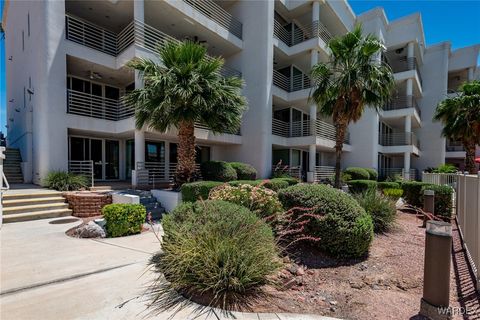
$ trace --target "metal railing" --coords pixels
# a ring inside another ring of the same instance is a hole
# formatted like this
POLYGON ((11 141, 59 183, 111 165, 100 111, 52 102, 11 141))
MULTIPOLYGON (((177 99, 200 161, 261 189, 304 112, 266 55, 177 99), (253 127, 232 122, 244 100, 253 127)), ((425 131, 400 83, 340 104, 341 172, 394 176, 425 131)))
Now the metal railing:
MULTIPOLYGON (((279 136, 286 137, 295 137, 312 136, 316 136, 330 140, 335 141, 336 137, 336 131, 335 126, 331 124, 321 120, 316 120, 314 128, 316 130, 311 130, 311 125, 309 120, 303 121, 286 122, 278 119, 272 118, 272 134, 279 136)), ((350 134, 351 133, 347 132, 344 143, 350 143, 350 134)))
POLYGON ((295 75, 291 77, 288 77, 276 70, 273 70, 273 84, 278 87, 288 92, 292 92, 310 88, 311 86, 311 81, 309 77, 305 73, 295 75))
MULTIPOLYGON (((174 175, 175 177, 177 163, 168 163, 168 166, 164 160, 159 162, 137 162, 136 168, 137 180, 137 185, 150 185, 154 186, 159 183, 170 183, 174 181, 174 175)), ((201 180, 200 164, 196 164, 196 169, 197 175, 201 180)))
POLYGON ((416 97, 412 95, 404 95, 402 96, 398 96, 394 97, 385 105, 383 109, 387 111, 392 110, 404 109, 409 108, 415 108, 420 117, 421 113, 416 97))
POLYGON ((461 152, 465 151, 465 147, 463 145, 460 141, 453 141, 447 140, 446 145, 446 151, 449 152, 461 152))
POLYGON ((302 167, 300 166, 279 165, 278 165, 273 165, 272 168, 272 177, 276 171, 278 171, 282 173, 285 173, 293 177, 297 178, 301 180, 302 178, 302 167))
POLYGON ((330 179, 334 176, 335 172, 335 167, 331 166, 315 166, 314 178, 314 182, 321 182, 321 181, 326 179, 330 179))
POLYGON ((432 173, 422 172, 422 181, 428 183, 438 185, 448 185, 452 187, 456 188, 456 186, 458 178, 458 174, 454 173, 432 173))
POLYGON ((387 62, 390 66, 391 67, 393 72, 396 73, 412 70, 416 70, 421 85, 423 84, 422 79, 418 64, 416 57, 409 57, 411 58, 404 57, 400 57, 402 58, 394 59, 388 59, 387 62))
POLYGON ((399 176, 407 180, 416 180, 418 175, 418 170, 413 168, 408 171, 408 177, 407 175, 407 171, 403 168, 381 168, 379 171, 379 177, 383 179, 390 178, 394 178, 397 176, 399 176))
MULTIPOLYGON (((224 133, 226 134, 241 135, 241 132, 240 127, 238 130, 228 129, 223 132, 224 133)), ((207 130, 212 130, 209 127, 204 124, 200 123, 201 122, 196 122, 195 124, 195 128, 207 130)))
POLYGON ((315 21, 310 24, 300 26, 297 24, 290 24, 290 28, 294 28, 289 30, 282 26, 281 23, 275 20, 274 23, 274 36, 283 42, 288 46, 293 46, 300 43, 313 38, 321 38, 327 44, 333 37, 326 27, 319 21, 315 21))
POLYGON ((235 18, 228 12, 220 6, 211 0, 182 0, 185 2, 208 18, 214 21, 223 27, 231 33, 241 39, 242 39, 242 30, 243 28, 242 23, 235 18))
MULTIPOLYGON (((135 44, 148 50, 153 51, 169 42, 179 42, 181 41, 149 25, 136 20, 131 22, 121 31, 117 34, 96 26, 89 22, 80 18, 70 15, 66 15, 66 39, 70 40, 113 56, 117 56, 133 44, 135 44)), ((234 76, 241 77, 241 72, 230 67, 223 66, 220 72, 224 77, 234 76)))
POLYGON ((419 141, 415 134, 412 132, 396 132, 398 133, 383 134, 379 135, 379 144, 383 146, 392 146, 409 145, 413 145, 419 148, 419 141))
POLYGON ((68 163, 68 171, 75 174, 79 175, 83 175, 88 178, 89 182, 92 187, 94 186, 94 164, 93 160, 69 160, 68 163))
POLYGON ((134 115, 134 107, 126 104, 121 100, 111 99, 104 97, 67 89, 67 113, 115 121, 125 119, 134 115))
POLYGON ((466 251, 473 271, 476 276, 476 288, 480 293, 480 173, 477 175, 465 175, 459 174, 457 177, 456 202, 456 217, 466 251))

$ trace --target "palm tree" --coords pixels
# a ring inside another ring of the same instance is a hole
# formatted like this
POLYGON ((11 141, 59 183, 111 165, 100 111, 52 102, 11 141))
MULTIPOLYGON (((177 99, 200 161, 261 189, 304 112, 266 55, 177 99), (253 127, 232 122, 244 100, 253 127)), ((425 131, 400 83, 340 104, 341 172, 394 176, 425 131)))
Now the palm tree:
POLYGON ((443 126, 442 135, 453 140, 461 141, 466 151, 465 166, 467 171, 471 173, 476 173, 475 162, 474 163, 476 146, 480 141, 480 81, 476 80, 463 84, 460 88, 460 93, 454 97, 445 99, 438 104, 434 116, 434 120, 442 122, 443 126))
POLYGON ((140 129, 146 126, 151 129, 163 132, 174 126, 178 129, 178 159, 175 177, 175 183, 177 187, 184 183, 195 180, 195 145, 194 126, 196 122, 202 123, 215 133, 236 130, 240 127, 242 115, 247 105, 246 100, 241 94, 243 80, 237 77, 222 77, 219 71, 223 65, 223 59, 207 57, 205 47, 190 41, 176 43, 170 42, 157 49, 157 55, 162 64, 149 59, 134 59, 128 65, 137 70, 144 83, 144 87, 134 90, 125 97, 125 102, 135 105, 135 113, 136 127, 140 129))
POLYGON ((330 61, 326 63, 320 62, 312 68, 311 74, 313 85, 311 99, 317 104, 319 113, 326 116, 331 116, 334 122, 336 134, 335 152, 336 156, 335 179, 335 187, 340 188, 341 158, 346 131, 350 122, 355 122, 360 119, 366 107, 370 107, 376 110, 384 106, 391 96, 391 92, 395 85, 392 70, 388 65, 376 59, 385 50, 385 46, 373 35, 363 36, 361 26, 357 25, 352 31, 341 37, 332 39, 328 45, 331 51, 330 61))

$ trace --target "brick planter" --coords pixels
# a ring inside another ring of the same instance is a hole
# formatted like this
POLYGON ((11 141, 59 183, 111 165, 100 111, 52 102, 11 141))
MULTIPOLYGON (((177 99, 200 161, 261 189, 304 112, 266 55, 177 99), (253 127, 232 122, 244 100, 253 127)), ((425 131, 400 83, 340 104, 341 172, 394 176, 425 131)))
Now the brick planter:
POLYGON ((84 218, 87 217, 98 216, 102 214, 101 209, 106 205, 112 203, 112 198, 111 194, 96 192, 92 192, 86 191, 84 192, 80 191, 78 192, 69 192, 63 194, 69 204, 69 208, 73 210, 72 215, 78 217, 84 218))

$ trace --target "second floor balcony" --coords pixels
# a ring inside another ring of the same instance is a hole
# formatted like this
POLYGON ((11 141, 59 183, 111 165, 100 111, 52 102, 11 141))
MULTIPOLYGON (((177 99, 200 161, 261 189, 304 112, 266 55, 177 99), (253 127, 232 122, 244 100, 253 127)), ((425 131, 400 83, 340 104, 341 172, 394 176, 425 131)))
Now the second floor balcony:
POLYGON ((447 140, 446 145, 446 152, 464 152, 465 150, 464 146, 463 146, 462 142, 458 141, 455 141, 447 140))
POLYGON ((423 83, 418 63, 416 57, 408 57, 408 58, 404 56, 405 57, 390 58, 386 58, 385 60, 390 67, 391 67, 393 72, 396 73, 404 72, 406 71, 415 70, 421 85, 423 83))
POLYGON ((391 133, 379 134, 379 144, 383 146, 403 146, 412 145, 418 148, 420 147, 420 144, 418 139, 414 133, 412 132, 395 132, 391 133))
POLYGON ((292 92, 310 88, 311 84, 310 78, 304 73, 294 75, 289 77, 280 72, 276 70, 273 70, 273 84, 278 87, 288 92, 292 92))
POLYGON ((414 108, 417 112, 419 116, 421 115, 421 111, 418 105, 418 103, 416 97, 412 95, 405 95, 403 96, 398 96, 394 97, 384 106, 383 110, 387 111, 403 109, 412 108, 414 108))
MULTIPOLYGON (((272 118, 272 134, 279 136, 288 138, 295 137, 301 137, 314 136, 333 141, 335 141, 336 133, 335 126, 327 122, 319 120, 315 121, 314 125, 311 124, 311 121, 298 121, 286 122, 278 119, 272 118)), ((348 131, 347 133, 344 142, 348 144, 350 140, 350 135, 348 131)))
POLYGON ((314 21, 313 23, 306 25, 301 25, 294 23, 290 23, 287 25, 283 26, 279 21, 275 20, 274 23, 274 36, 290 47, 308 40, 315 38, 319 38, 323 40, 327 44, 333 37, 326 27, 319 21, 314 21))
MULTIPOLYGON (((66 39, 98 51, 117 57, 133 44, 153 52, 159 47, 165 46, 169 42, 179 43, 181 41, 149 25, 136 20, 132 21, 118 33, 115 33, 76 16, 70 15, 66 15, 66 39)), ((241 72, 227 66, 223 66, 220 73, 224 76, 234 76, 241 77, 241 72)))

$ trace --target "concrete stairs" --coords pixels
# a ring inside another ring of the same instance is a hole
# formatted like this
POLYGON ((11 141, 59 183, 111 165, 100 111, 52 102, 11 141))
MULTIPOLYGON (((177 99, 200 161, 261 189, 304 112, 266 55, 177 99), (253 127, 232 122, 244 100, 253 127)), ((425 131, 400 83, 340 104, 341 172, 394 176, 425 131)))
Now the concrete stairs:
POLYGON ((21 168, 21 164, 22 160, 19 149, 11 148, 6 148, 5 153, 5 159, 3 162, 3 169, 6 177, 9 184, 20 184, 24 182, 21 168))
POLYGON ((147 214, 150 213, 151 215, 152 220, 156 221, 161 219, 162 216, 165 212, 165 210, 157 200, 156 198, 152 196, 150 192, 147 193, 149 194, 145 194, 146 192, 143 194, 145 195, 140 195, 140 203, 144 206, 145 206, 147 214))
POLYGON ((62 196, 61 192, 48 190, 33 193, 29 192, 21 193, 21 190, 17 193, 5 193, 2 200, 3 208, 3 221, 4 223, 25 221, 58 217, 69 216, 72 214, 72 210, 68 209, 68 205, 62 196))

